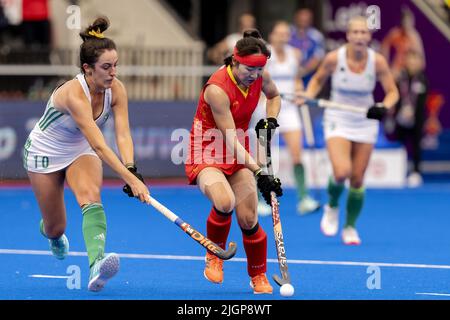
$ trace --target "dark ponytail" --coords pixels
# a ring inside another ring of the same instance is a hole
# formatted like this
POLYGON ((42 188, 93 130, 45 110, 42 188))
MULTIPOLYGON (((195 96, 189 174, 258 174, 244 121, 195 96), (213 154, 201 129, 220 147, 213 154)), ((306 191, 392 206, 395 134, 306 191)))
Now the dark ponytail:
POLYGON ((248 29, 243 32, 243 38, 252 37, 259 39, 262 39, 262 37, 260 33, 257 29, 248 29))
MULTIPOLYGON (((263 39, 260 33, 257 29, 248 29, 243 32, 243 38, 239 40, 236 44, 237 51, 240 56, 246 56, 259 53, 263 54, 270 58, 271 53, 266 43, 263 39)), ((232 61, 232 54, 224 59, 225 66, 231 65, 232 61)))
POLYGON ((116 50, 116 46, 113 40, 106 38, 102 33, 107 30, 110 24, 108 18, 104 16, 95 19, 95 20, 92 24, 79 34, 83 41, 80 47, 80 66, 82 73, 84 73, 83 64, 87 64, 93 67, 98 60, 99 56, 106 50, 116 50))

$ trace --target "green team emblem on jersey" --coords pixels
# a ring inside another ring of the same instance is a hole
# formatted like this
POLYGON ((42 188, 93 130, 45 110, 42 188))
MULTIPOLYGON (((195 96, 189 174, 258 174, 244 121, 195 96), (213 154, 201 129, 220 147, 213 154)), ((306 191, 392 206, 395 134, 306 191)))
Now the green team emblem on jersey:
POLYGON ((29 137, 28 138, 24 146, 23 151, 23 164, 24 168, 28 169, 28 165, 27 163, 29 151, 30 146, 31 148, 32 141, 29 137))

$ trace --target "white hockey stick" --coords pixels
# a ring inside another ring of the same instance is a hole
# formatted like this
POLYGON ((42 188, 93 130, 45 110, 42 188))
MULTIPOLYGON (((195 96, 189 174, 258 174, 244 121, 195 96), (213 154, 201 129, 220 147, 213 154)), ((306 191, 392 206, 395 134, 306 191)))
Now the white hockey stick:
POLYGON ((352 105, 345 104, 332 101, 323 99, 311 99, 300 95, 284 93, 280 93, 280 97, 285 100, 289 101, 296 104, 296 99, 301 99, 305 100, 305 103, 311 106, 316 106, 322 108, 329 108, 336 109, 358 113, 366 115, 367 113, 367 109, 359 107, 352 105))

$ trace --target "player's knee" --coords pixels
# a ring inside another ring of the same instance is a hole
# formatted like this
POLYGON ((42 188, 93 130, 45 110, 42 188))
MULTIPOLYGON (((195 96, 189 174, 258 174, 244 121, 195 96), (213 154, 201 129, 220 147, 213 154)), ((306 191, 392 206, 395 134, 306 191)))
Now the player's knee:
POLYGON ((222 195, 221 195, 215 199, 214 200, 214 207, 218 210, 222 212, 232 212, 235 206, 235 200, 234 196, 226 195, 228 194, 224 194, 222 195))
POLYGON ((77 191, 76 197, 77 197, 79 203, 82 204, 89 203, 100 202, 100 188, 96 186, 87 186, 77 191))
POLYGON ((349 168, 340 168, 335 170, 334 175, 335 181, 341 183, 351 176, 351 169, 349 168))
POLYGON ((350 182, 350 186, 353 188, 357 188, 357 189, 362 187, 363 185, 363 176, 359 175, 355 175, 351 177, 350 182))
POLYGON ((247 230, 251 229, 257 224, 258 220, 257 221, 257 216, 253 214, 247 214, 243 216, 238 216, 238 223, 241 229, 243 229, 247 230))

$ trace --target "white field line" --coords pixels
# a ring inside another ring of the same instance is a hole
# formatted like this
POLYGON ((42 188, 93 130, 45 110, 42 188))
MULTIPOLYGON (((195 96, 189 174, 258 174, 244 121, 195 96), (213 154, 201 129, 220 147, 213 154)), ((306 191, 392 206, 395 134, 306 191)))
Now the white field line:
POLYGON ((65 276, 51 275, 47 275, 33 274, 35 275, 30 275, 27 277, 36 278, 43 278, 60 279, 68 279, 69 277, 70 276, 65 276))
MULTIPOLYGON (((306 260, 288 259, 288 264, 298 264, 321 265, 346 266, 372 266, 385 267, 408 268, 437 269, 450 269, 450 265, 417 264, 397 263, 375 262, 336 261, 306 260)), ((191 260, 204 261, 204 256, 165 255, 143 254, 133 254, 117 253, 122 258, 140 259, 163 260, 191 260)), ((31 255, 52 255, 51 251, 37 250, 28 250, 6 249, 0 249, 0 254, 31 255)), ((69 252, 68 256, 87 256, 87 252, 69 252)), ((246 262, 246 258, 231 258, 230 262, 246 262)), ((267 259, 267 263, 278 263, 278 259, 267 259)))
POLYGON ((416 295, 423 295, 438 296, 445 296, 450 297, 450 294, 446 293, 448 294, 442 293, 416 293, 416 295))

